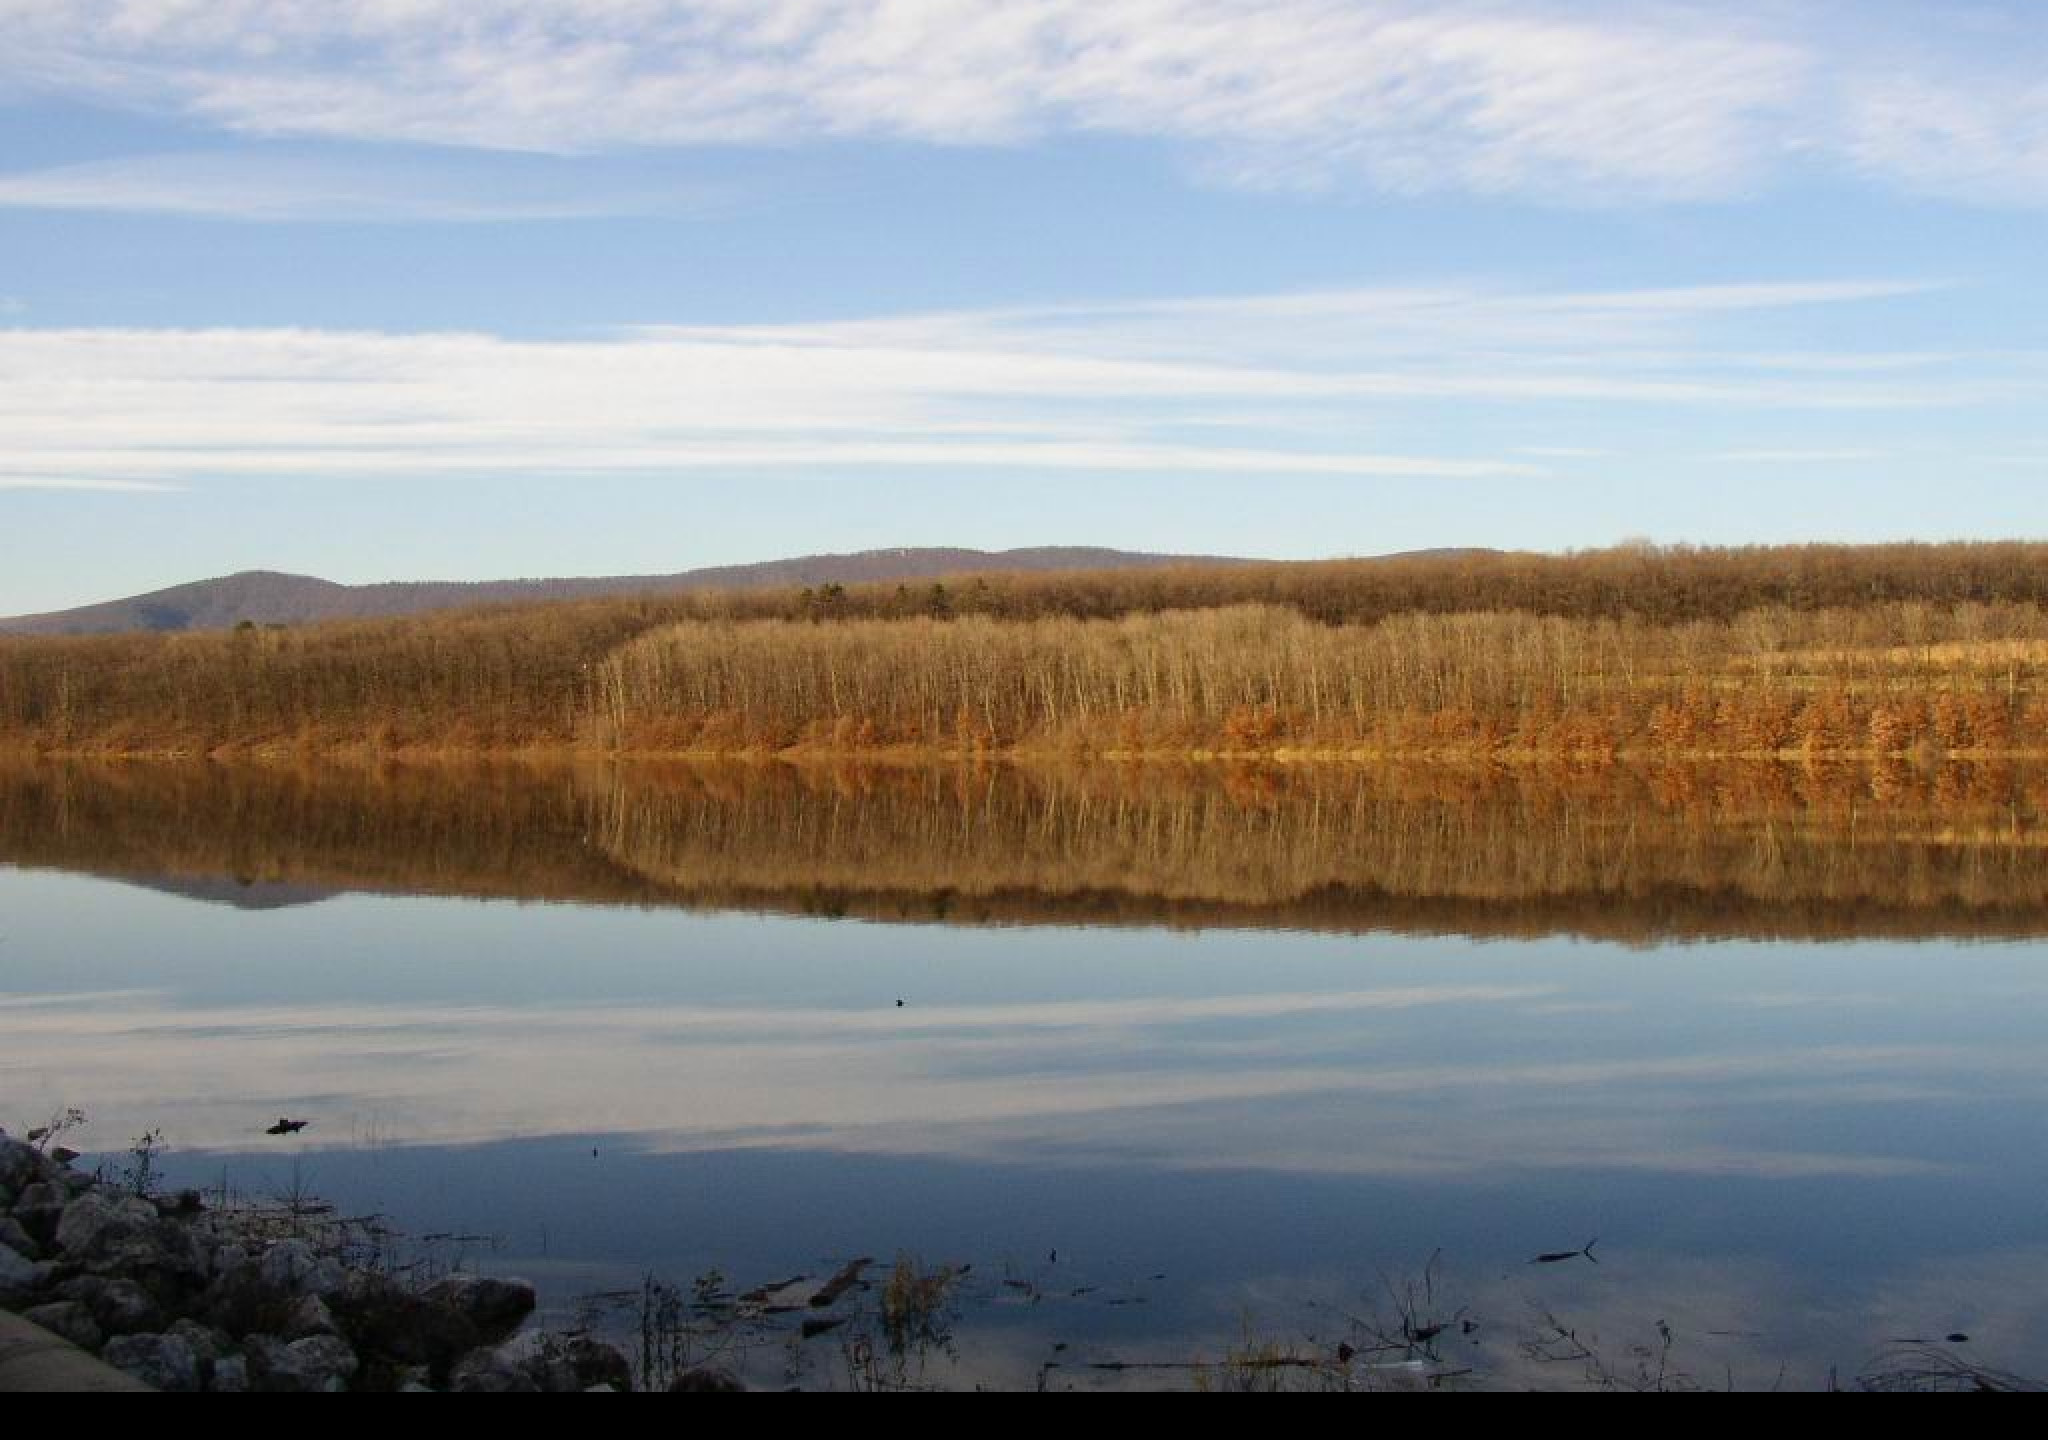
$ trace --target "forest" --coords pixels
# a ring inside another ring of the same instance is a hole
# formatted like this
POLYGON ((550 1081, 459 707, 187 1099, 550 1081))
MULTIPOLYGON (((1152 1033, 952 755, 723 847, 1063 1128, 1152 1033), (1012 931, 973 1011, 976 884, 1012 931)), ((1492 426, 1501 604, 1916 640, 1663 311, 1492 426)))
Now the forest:
POLYGON ((1128 925, 1535 937, 1562 934, 1639 944, 1708 939, 2031 938, 2048 934, 2048 773, 2035 766, 1733 763, 1554 769, 1492 766, 1252 767, 1188 765, 963 767, 718 761, 194 764, 0 761, 0 863, 116 876, 222 904, 304 904, 344 890, 846 917, 950 925, 1128 925))
POLYGON ((0 746, 18 751, 113 755, 564 750, 643 755, 908 752, 955 755, 1518 758, 2048 756, 2048 544, 1703 550, 1638 547, 1565 556, 1458 553, 1391 560, 960 578, 941 583, 603 600, 389 620, 187 634, 0 640, 0 746))

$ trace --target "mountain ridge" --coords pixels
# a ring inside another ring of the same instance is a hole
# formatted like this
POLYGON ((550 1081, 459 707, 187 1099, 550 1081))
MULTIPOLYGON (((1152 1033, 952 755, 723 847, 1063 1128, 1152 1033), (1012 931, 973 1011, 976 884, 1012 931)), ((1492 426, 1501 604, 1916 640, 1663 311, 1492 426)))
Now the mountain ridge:
POLYGON ((0 635, 73 635, 182 632, 232 628, 240 624, 279 625, 391 618, 482 606, 707 591, 942 580, 954 575, 1164 568, 1235 561, 1230 557, 1156 554, 1091 547, 1039 547, 999 551, 930 546, 815 555, 654 575, 480 581, 383 582, 350 586, 318 577, 266 570, 245 571, 76 608, 0 620, 0 635))

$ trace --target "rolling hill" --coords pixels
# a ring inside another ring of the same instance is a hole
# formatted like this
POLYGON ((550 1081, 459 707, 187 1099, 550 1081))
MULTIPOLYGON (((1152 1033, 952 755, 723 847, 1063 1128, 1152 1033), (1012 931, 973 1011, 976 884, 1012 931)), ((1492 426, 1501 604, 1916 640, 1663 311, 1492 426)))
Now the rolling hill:
POLYGON ((950 548, 898 549, 792 559, 655 576, 518 580, 480 583, 432 582, 346 586, 314 577, 251 571, 67 611, 0 620, 0 633, 58 635, 190 631, 231 628, 242 623, 292 625, 336 620, 385 618, 486 605, 598 598, 623 595, 923 581, 970 573, 1082 571, 1200 564, 1219 557, 1184 557, 1073 547, 991 552, 950 548))

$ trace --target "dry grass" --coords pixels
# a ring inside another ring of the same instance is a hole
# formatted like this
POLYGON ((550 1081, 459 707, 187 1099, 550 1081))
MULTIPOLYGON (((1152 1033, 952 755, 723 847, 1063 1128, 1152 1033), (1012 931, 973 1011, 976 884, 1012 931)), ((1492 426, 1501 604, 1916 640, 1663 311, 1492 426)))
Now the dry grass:
POLYGON ((1064 750, 1102 754, 1754 755, 2048 752, 2048 548, 2013 545, 1703 552, 1627 550, 1569 557, 1455 556, 1377 563, 1234 567, 963 580, 937 589, 894 587, 598 602, 392 621, 192 635, 0 640, 0 748, 96 754, 639 752, 1064 750))
POLYGON ((2048 614, 2034 607, 1967 607, 1937 614, 1916 606, 1881 610, 1759 613, 1728 622, 1663 627, 1638 620, 1571 620, 1515 614, 1409 615, 1367 626, 1325 626, 1272 606, 1169 613, 1105 621, 869 620, 828 626, 777 621, 681 623, 628 644, 602 666, 600 734, 607 745, 634 753, 922 748, 962 753, 1057 751, 1096 754, 1642 755, 1725 756, 2048 753, 2048 614), (1863 639, 1908 632, 1930 637, 1898 663, 1863 639), (1978 663, 1988 646, 2015 658, 1992 672, 1978 663), (1973 660, 1944 666, 1931 658, 1946 647, 1973 660))

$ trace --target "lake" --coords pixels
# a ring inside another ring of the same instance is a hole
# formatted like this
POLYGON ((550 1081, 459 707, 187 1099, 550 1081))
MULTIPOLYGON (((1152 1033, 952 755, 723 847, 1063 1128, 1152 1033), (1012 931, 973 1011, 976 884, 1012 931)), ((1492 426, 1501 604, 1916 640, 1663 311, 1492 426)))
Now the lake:
MULTIPOLYGON (((806 1276, 803 1294, 855 1258, 967 1268, 911 1380, 956 1387, 1216 1382, 1194 1362, 1320 1350, 1443 1323, 1446 1334, 1386 1355, 1384 1375, 1545 1387, 1680 1377, 1705 1385, 1817 1387, 1884 1367, 1906 1342, 1948 1342, 1987 1367, 2048 1371, 2048 773, 2009 768, 1729 766, 1575 771, 1158 768, 877 770, 776 766, 18 764, 0 766, 0 1122, 16 1132, 70 1106, 90 1114, 84 1148, 118 1156, 131 1137, 161 1131, 173 1181, 263 1195, 312 1190, 352 1214, 380 1213, 447 1260, 535 1279, 559 1324, 653 1276, 725 1296, 806 1276), (280 1115, 313 1122, 298 1141, 263 1135, 280 1115)), ((846 1383, 845 1344, 757 1315, 721 1342, 754 1382, 846 1383)), ((635 1324, 621 1297, 602 1323, 635 1324)))

